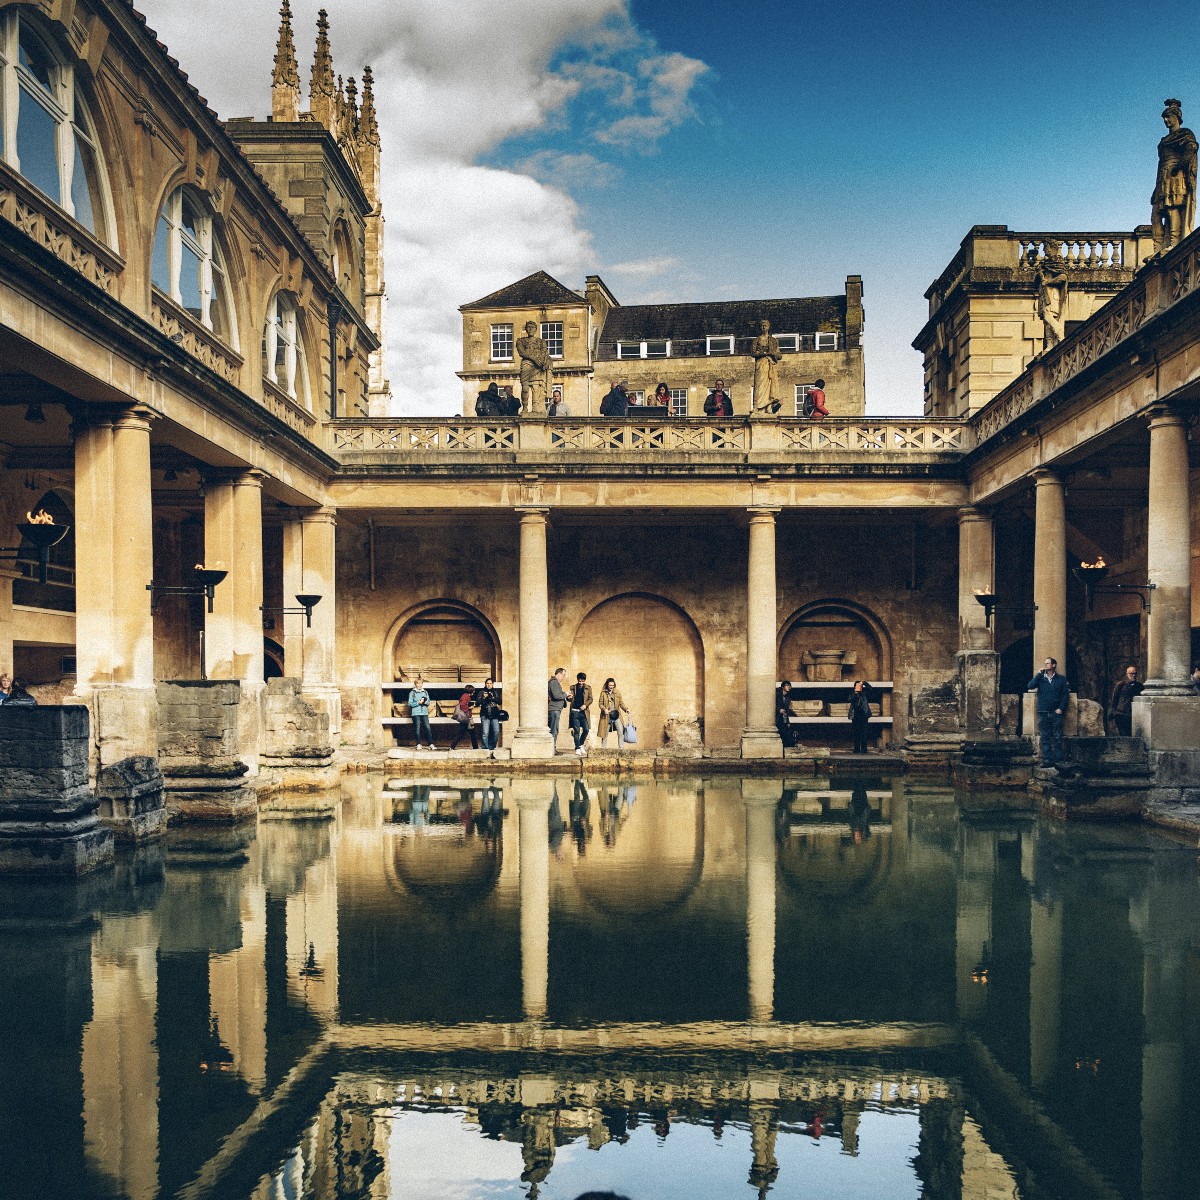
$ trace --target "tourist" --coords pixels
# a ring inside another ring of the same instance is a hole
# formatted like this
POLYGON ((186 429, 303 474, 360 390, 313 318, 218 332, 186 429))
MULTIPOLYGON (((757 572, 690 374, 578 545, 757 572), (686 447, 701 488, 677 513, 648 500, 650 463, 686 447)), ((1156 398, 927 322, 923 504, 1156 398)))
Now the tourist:
POLYGON ((554 385, 551 394, 548 410, 548 416, 554 418, 566 417, 570 415, 568 407, 564 399, 561 385, 554 385))
POLYGON ((503 415, 503 401, 496 382, 492 380, 486 388, 478 393, 475 409, 476 415, 480 417, 491 418, 503 415))
POLYGON ((410 691, 408 699, 414 729, 415 749, 422 749, 422 736, 429 750, 434 749, 431 729, 428 716, 430 701, 430 696, 424 686, 422 676, 418 674, 410 691))
POLYGON ((570 701, 569 723, 574 743, 576 756, 586 757, 585 743, 590 731, 590 711, 593 701, 592 689, 586 682, 586 673, 581 671, 577 675, 577 681, 571 690, 570 701))
POLYGON ((12 688, 12 677, 8 672, 0 673, 0 704, 2 704, 9 698, 12 688))
POLYGON ((725 389, 724 381, 718 377, 704 404, 704 414, 711 417, 730 417, 734 415, 731 396, 725 389))
POLYGON ((566 708, 569 701, 569 697, 565 686, 567 673, 565 668, 559 666, 548 683, 548 726, 554 745, 557 746, 562 711, 566 708))
POLYGON ((521 401, 513 394, 512 385, 504 385, 501 389, 501 398, 500 411, 497 415, 512 417, 518 416, 521 411, 521 401))
POLYGON ((628 717, 629 711, 616 687, 615 680, 610 676, 605 682, 598 701, 600 745, 602 749, 607 749, 607 740, 610 733, 616 732, 616 750, 620 754, 624 733, 624 723, 621 717, 622 712, 628 717))
POLYGON ((871 712, 871 688, 867 681, 860 679, 854 682, 849 704, 849 718, 851 722, 854 754, 868 754, 868 734, 871 712))
POLYGON ((809 389, 806 399, 806 415, 814 419, 821 419, 830 415, 826 406, 825 383, 824 379, 817 379, 809 389))
POLYGON ((27 681, 22 678, 17 678, 12 682, 9 694, 4 703, 4 707, 19 706, 35 706, 39 703, 34 696, 27 690, 27 681))
POLYGON ((1200 661, 1194 665, 1191 677, 1191 681, 1194 688, 1200 693, 1200 661))
POLYGON ((670 415, 671 409, 671 399, 670 390, 664 382, 660 382, 656 387, 654 395, 654 404, 662 407, 666 409, 668 415, 670 415))
POLYGON ((1041 758, 1041 765, 1045 768, 1055 767, 1062 757, 1063 747, 1063 731, 1066 710, 1069 702, 1069 685, 1065 677, 1057 673, 1057 659, 1048 656, 1042 669, 1030 681, 1026 690, 1038 692, 1036 701, 1041 758))
POLYGON ((479 708, 480 718, 480 733, 482 749, 493 751, 497 748, 500 737, 500 721, 499 716, 501 709, 500 697, 496 690, 493 679, 488 678, 474 698, 479 708))
POLYGON ((613 388, 601 399, 599 411, 601 415, 619 418, 625 418, 628 414, 629 400, 627 390, 627 381, 622 380, 614 384, 613 388))
POLYGON ((473 685, 468 684, 460 697, 452 715, 458 726, 449 748, 453 750, 457 748, 465 732, 469 735, 472 749, 479 749, 476 731, 472 723, 472 716, 471 711, 475 689, 473 685))
POLYGON ((790 681, 783 681, 777 691, 776 700, 776 726, 785 748, 794 744, 795 740, 790 720, 791 686, 790 681))
POLYGON ((1131 723, 1132 715, 1131 707, 1133 698, 1143 691, 1143 684, 1137 680, 1137 667, 1130 664, 1126 669, 1123 677, 1114 688, 1110 704, 1110 714, 1118 736, 1127 737, 1132 735, 1131 723))

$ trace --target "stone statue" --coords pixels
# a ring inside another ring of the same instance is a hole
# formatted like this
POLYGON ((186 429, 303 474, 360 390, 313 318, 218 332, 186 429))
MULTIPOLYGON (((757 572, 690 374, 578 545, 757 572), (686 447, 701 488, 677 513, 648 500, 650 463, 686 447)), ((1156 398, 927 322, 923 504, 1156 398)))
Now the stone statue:
POLYGON ((780 405, 778 394, 778 364, 783 357, 777 339, 770 334, 770 321, 760 320, 760 335, 755 338, 750 351, 755 360, 753 381, 754 385, 754 411, 778 412, 780 405))
POLYGON ((1047 241, 1045 245, 1046 256, 1036 263, 1035 281, 1038 288, 1038 314, 1044 325, 1044 341, 1043 350, 1047 350, 1062 341, 1065 335, 1065 322, 1068 286, 1068 279, 1059 244, 1047 241))
POLYGON ((1162 118, 1169 132, 1158 143, 1159 164, 1155 188, 1152 197, 1152 226, 1156 249, 1163 252, 1176 245, 1191 232, 1194 224, 1197 178, 1197 140, 1193 132, 1182 126, 1181 102, 1176 99, 1167 99, 1162 118))
POLYGON ((520 374, 522 408, 526 414, 544 415, 551 384, 551 360, 545 341, 539 336, 537 323, 531 320, 525 323, 526 336, 516 340, 515 347, 521 359, 520 374))

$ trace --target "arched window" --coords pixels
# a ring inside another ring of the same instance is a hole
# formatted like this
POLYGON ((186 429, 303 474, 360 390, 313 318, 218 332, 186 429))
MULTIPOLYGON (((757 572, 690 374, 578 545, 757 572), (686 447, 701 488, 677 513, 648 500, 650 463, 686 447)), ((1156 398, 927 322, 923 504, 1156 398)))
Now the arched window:
POLYGON ((335 227, 333 239, 333 249, 331 265, 333 273, 339 287, 345 295, 353 301, 357 301, 354 285, 356 276, 354 253, 345 221, 339 221, 335 227))
POLYGON ((288 293, 276 292, 268 304, 262 347, 264 376, 288 396, 310 410, 312 406, 306 353, 295 299, 288 293))
POLYGON ((181 187, 171 193, 164 203, 155 238, 152 265, 152 283, 161 291, 186 310, 205 327, 236 348, 236 336, 231 314, 228 281, 214 227, 216 222, 206 207, 190 189, 181 187))
POLYGON ((74 67, 39 36, 24 12, 11 10, 0 16, 0 73, 3 83, 0 107, 3 117, 3 161, 82 225, 103 239, 108 240, 100 157, 93 125, 75 79, 74 67))

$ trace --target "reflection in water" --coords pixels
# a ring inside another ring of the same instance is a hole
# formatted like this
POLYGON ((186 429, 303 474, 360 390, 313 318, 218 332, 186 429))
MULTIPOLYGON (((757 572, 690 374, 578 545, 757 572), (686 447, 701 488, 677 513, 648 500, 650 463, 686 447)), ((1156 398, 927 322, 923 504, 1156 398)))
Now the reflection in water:
POLYGON ((1145 831, 1043 825, 1031 819, 966 819, 951 795, 886 780, 675 779, 630 785, 602 779, 428 780, 390 785, 352 776, 333 819, 263 817, 256 830, 178 831, 165 844, 124 857, 110 876, 77 884, 0 884, 0 994, 14 1034, 0 1043, 0 1143, 6 1163, 1 1194, 111 1198, 569 1196, 600 1186, 637 1198, 826 1194, 968 1200, 1047 1196, 1169 1200, 1195 1195, 1199 1153, 1183 1098, 1200 1056, 1197 862, 1193 852, 1145 831))

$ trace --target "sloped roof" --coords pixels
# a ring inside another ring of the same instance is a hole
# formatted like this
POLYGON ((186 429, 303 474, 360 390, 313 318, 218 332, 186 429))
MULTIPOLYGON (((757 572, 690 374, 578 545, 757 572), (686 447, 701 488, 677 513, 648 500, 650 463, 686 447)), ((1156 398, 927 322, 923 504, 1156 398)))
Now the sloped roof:
MULTIPOLYGON (((610 310, 600 337, 601 344, 628 341, 671 339, 678 341, 701 340, 708 336, 733 335, 740 338, 757 336, 759 320, 770 320, 772 333, 811 334, 823 328, 845 334, 846 300, 844 295, 818 297, 621 306, 610 310)), ((602 351, 600 357, 611 357, 602 351)))
POLYGON ((478 300, 460 306, 460 311, 487 308, 561 306, 567 304, 581 305, 585 302, 579 294, 567 288, 544 271, 538 271, 478 300))

